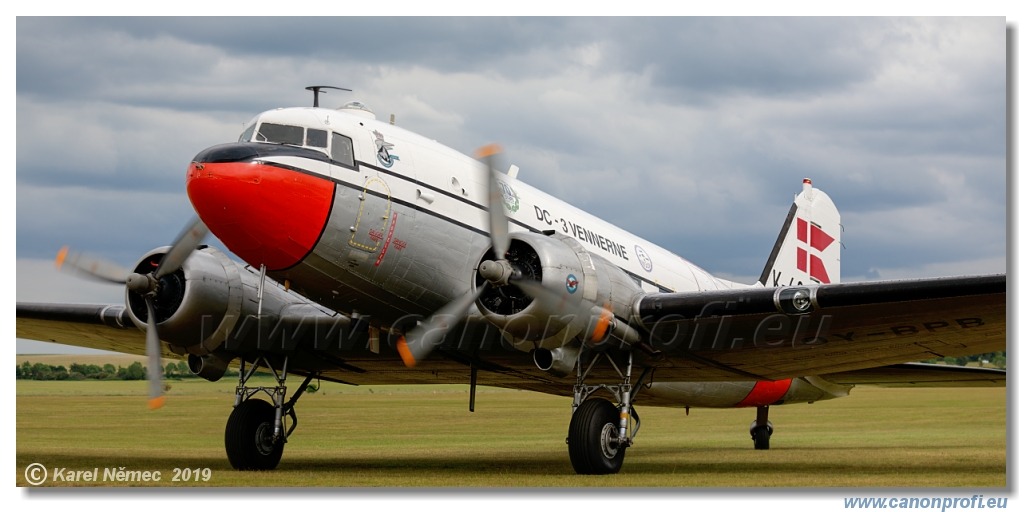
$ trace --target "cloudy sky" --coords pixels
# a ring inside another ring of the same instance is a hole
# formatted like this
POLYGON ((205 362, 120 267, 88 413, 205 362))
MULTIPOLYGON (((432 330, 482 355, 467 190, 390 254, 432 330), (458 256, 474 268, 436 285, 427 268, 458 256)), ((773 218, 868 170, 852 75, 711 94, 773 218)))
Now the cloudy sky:
POLYGON ((237 139, 245 122, 264 109, 311 104, 305 85, 328 84, 355 90, 322 97, 323 106, 362 100, 382 118, 394 113, 399 124, 464 152, 498 140, 525 181, 673 251, 723 277, 752 283, 763 267, 793 197, 805 176, 831 195, 843 215, 843 281, 1005 272, 1007 223, 1006 96, 1006 21, 1002 18, 542 18, 520 19, 384 18, 332 19, 18 18, 17 23, 16 300, 119 302, 122 290, 55 274, 51 259, 64 243, 130 266, 147 250, 170 242, 193 213, 184 189, 184 174, 191 157, 208 146, 237 139))

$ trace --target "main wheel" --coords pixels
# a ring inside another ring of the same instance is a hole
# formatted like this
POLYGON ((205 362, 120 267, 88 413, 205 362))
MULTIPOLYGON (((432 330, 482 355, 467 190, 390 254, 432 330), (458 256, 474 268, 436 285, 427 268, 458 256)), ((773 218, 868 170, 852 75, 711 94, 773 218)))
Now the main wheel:
POLYGON ((571 462, 577 474, 613 474, 619 471, 623 463, 626 447, 617 443, 619 423, 619 410, 609 401, 602 399, 591 399, 583 402, 574 413, 570 422, 567 442, 571 462))
POLYGON ((229 461, 234 468, 240 470, 270 470, 276 468, 283 454, 283 439, 273 440, 275 416, 275 408, 264 400, 249 399, 236 406, 229 416, 225 431, 225 447, 229 461))

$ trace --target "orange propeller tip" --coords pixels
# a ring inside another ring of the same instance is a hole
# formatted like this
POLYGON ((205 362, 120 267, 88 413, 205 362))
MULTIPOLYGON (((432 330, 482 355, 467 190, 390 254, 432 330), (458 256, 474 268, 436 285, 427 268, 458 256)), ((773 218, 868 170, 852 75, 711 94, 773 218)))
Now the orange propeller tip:
POLYGON ((476 158, 484 158, 492 156, 499 154, 503 151, 502 147, 498 143, 494 143, 483 146, 476 151, 476 158))
POLYGON ((149 400, 148 406, 150 410, 155 410, 161 408, 165 403, 167 397, 161 396, 153 398, 149 400))
POLYGON ((67 257, 69 250, 68 246, 64 246, 58 251, 55 262, 57 268, 60 269, 64 263, 67 257))
POLYGON ((613 313, 607 309, 607 303, 602 311, 591 337, 591 341, 595 343, 602 341, 608 333, 609 328, 613 317, 613 313))
POLYGON ((401 337, 397 344, 397 349, 405 365, 410 368, 414 367, 416 364, 415 358, 411 352, 406 341, 404 337, 401 337))

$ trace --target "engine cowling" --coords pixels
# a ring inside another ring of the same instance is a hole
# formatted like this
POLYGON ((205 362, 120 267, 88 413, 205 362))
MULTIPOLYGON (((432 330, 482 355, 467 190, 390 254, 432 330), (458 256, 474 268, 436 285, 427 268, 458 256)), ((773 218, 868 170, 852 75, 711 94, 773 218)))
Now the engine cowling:
MULTIPOLYGON (((168 344, 172 351, 184 355, 206 356, 216 353, 216 357, 229 360, 233 357, 228 353, 260 348, 260 333, 270 330, 257 328, 252 320, 259 314, 259 323, 274 326, 286 311, 289 318, 331 318, 328 314, 300 296, 287 291, 268 280, 263 293, 261 309, 259 305, 258 294, 260 277, 257 273, 232 260, 225 253, 210 247, 202 247, 194 252, 177 271, 163 276, 156 296, 153 301, 160 339, 168 344)), ((126 290, 126 301, 129 318, 141 329, 146 329, 148 315, 144 296, 126 290)), ((168 248, 162 247, 151 251, 142 257, 134 271, 144 275, 156 268, 168 248)), ((211 377, 218 371, 220 364, 207 364, 207 371, 211 377)), ((208 363, 218 363, 210 359, 208 363)))
MULTIPOLYGON (((486 287, 477 302, 478 307, 487 320, 501 329, 504 337, 520 350, 554 349, 576 340, 598 346, 611 340, 628 343, 634 343, 640 337, 624 319, 630 317, 633 303, 642 292, 640 286, 621 269, 603 258, 587 251, 576 239, 559 234, 512 233, 506 260, 520 274, 516 279, 536 281, 551 292, 549 297, 534 297, 516 285, 492 286, 478 273, 475 280, 475 287, 486 287)), ((494 260, 493 251, 487 251, 480 262, 494 260)))

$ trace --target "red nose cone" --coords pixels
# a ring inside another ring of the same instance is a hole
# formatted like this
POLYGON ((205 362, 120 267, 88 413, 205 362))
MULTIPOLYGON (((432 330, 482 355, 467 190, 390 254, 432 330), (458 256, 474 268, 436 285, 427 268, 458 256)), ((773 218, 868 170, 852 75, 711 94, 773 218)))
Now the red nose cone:
POLYGON ((187 193, 198 215, 210 229, 230 250, 250 264, 256 266, 263 264, 270 270, 286 269, 300 262, 313 248, 322 233, 330 211, 334 186, 329 180, 274 166, 248 161, 244 162, 192 162, 187 174, 187 193))

